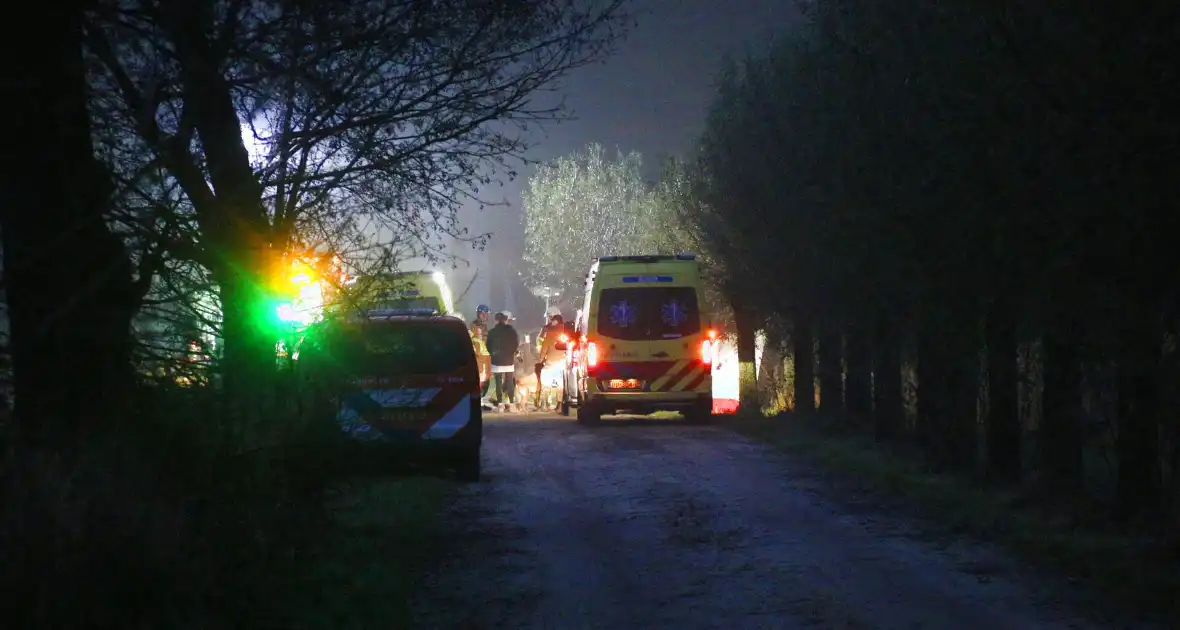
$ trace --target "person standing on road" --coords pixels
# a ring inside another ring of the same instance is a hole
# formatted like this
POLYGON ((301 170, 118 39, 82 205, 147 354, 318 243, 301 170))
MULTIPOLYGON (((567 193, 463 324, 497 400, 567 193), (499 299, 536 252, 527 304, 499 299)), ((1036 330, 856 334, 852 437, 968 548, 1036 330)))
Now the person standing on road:
POLYGON ((515 404, 515 359, 519 342, 519 337, 516 331, 508 322, 508 316, 502 312, 495 313, 496 325, 489 330, 487 338, 488 351, 491 356, 491 369, 495 385, 495 398, 493 402, 504 410, 511 404, 515 404))
POLYGON ((473 335, 478 334, 481 339, 486 339, 489 329, 488 322, 490 311, 489 307, 485 304, 478 304, 475 319, 470 326, 473 335))
POLYGON ((490 309, 485 303, 477 306, 476 319, 469 325, 480 371, 481 381, 481 398, 487 398, 492 379, 490 371, 491 363, 487 348, 488 320, 490 309))
MULTIPOLYGON (((553 382, 556 378, 556 371, 564 365, 565 351, 556 349, 556 345, 565 331, 564 321, 559 309, 552 307, 548 313, 548 324, 540 331, 537 342, 538 348, 538 358, 534 368, 537 379, 537 390, 536 405, 538 409, 542 409, 542 392, 553 387, 553 382)), ((546 401, 550 392, 546 391, 546 401)))

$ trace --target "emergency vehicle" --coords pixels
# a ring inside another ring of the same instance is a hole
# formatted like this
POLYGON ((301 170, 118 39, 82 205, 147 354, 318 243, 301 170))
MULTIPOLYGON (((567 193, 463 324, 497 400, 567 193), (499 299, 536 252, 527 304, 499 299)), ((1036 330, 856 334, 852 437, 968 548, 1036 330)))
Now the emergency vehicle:
POLYGON ((436 311, 443 315, 454 315, 456 311, 451 290, 443 272, 425 270, 374 275, 359 278, 356 283, 358 294, 370 308, 391 311, 436 311))
POLYGON ((643 414, 666 410, 679 411, 690 421, 706 421, 713 408, 711 367, 715 357, 717 336, 702 308, 704 304, 701 274, 695 254, 672 255, 606 256, 595 259, 586 277, 583 306, 577 315, 563 386, 561 410, 567 416, 571 407, 576 408, 578 422, 595 423, 605 414, 626 413, 643 414))
POLYGON ((344 434, 356 442, 402 447, 408 456, 453 469, 461 480, 478 481, 481 469, 482 419, 478 365, 466 324, 460 318, 444 315, 431 308, 374 309, 362 314, 323 323, 316 339, 314 356, 305 349, 301 361, 314 361, 321 382, 328 382, 337 425, 344 434))

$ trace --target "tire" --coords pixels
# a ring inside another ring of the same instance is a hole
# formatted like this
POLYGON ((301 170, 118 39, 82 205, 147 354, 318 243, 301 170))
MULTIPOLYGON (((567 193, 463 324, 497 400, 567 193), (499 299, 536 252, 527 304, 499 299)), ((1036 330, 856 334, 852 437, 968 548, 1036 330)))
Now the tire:
POLYGON ((561 415, 569 417, 571 408, 568 398, 563 394, 562 398, 560 402, 560 411, 561 415))
POLYGON ((475 447, 463 447, 459 449, 454 458, 453 465, 458 481, 465 483, 479 483, 482 471, 481 460, 481 450, 477 445, 475 447))
POLYGON ((601 413, 596 409, 588 405, 583 404, 577 407, 577 422, 587 425, 593 425, 598 424, 601 420, 601 413))

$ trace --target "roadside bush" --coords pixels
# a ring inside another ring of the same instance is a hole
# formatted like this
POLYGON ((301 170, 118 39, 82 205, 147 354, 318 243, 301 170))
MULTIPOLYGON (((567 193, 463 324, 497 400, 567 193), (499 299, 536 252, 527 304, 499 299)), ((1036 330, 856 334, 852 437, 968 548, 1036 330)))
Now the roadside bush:
POLYGON ((0 588, 16 606, 3 625, 20 628, 159 628, 284 627, 280 578, 303 560, 301 550, 309 549, 325 527, 321 493, 343 462, 338 440, 326 439, 324 426, 287 411, 260 420, 274 430, 260 432, 281 437, 272 443, 251 443, 224 420, 220 397, 210 389, 154 386, 141 390, 137 410, 117 435, 103 436, 74 447, 32 448, 7 441, 0 476, 5 495, 0 512, 0 588))

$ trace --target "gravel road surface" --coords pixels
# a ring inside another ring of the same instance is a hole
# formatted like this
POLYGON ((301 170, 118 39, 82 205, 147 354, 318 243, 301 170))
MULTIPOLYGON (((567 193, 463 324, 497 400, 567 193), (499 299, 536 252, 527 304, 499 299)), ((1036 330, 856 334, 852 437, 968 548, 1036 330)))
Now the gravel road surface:
POLYGON ((608 420, 591 428, 557 416, 488 416, 485 430, 483 483, 466 486, 449 519, 446 535, 460 537, 450 557, 430 578, 415 606, 418 628, 429 629, 776 629, 900 629, 995 630, 1147 627, 1129 624, 1098 626, 1078 615, 1069 589, 1023 567, 999 551, 980 544, 933 542, 912 522, 832 487, 807 465, 719 427, 690 426, 674 421, 608 420))

